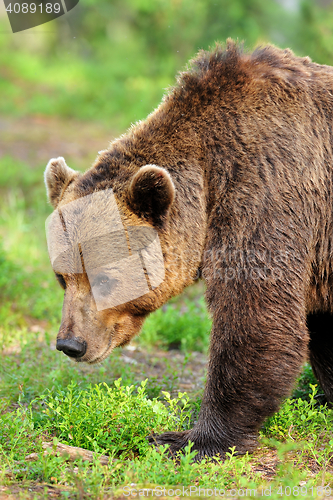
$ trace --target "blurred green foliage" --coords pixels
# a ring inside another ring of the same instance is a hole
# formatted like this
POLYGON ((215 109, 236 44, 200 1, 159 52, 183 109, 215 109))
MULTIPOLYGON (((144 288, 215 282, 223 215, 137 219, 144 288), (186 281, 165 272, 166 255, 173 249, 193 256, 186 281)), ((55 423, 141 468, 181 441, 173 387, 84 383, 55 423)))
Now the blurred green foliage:
POLYGON ((140 344, 148 348, 152 346, 158 346, 164 349, 180 349, 185 352, 196 351, 207 352, 209 343, 209 336, 212 322, 207 312, 205 301, 203 295, 199 298, 194 299, 185 298, 183 304, 180 303, 179 298, 174 299, 168 304, 155 312, 146 319, 140 337, 140 344))
POLYGON ((227 37, 244 40, 246 47, 252 48, 255 44, 271 42, 283 47, 291 47, 298 55, 309 55, 318 63, 333 64, 333 46, 332 42, 333 12, 332 2, 315 2, 308 0, 234 0, 230 2, 226 0, 112 0, 80 0, 79 4, 67 16, 22 33, 10 34, 9 23, 5 15, 0 20, 0 113, 21 116, 31 114, 55 115, 103 122, 119 130, 144 117, 158 104, 166 87, 174 83, 174 76, 200 48, 207 49, 217 41, 225 41, 227 37))

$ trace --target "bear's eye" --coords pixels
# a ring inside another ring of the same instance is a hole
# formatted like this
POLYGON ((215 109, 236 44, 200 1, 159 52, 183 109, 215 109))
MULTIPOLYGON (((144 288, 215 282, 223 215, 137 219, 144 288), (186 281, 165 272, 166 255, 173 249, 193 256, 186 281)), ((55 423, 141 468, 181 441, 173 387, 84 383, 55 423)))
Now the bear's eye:
POLYGON ((102 273, 97 276, 94 280, 92 284, 92 288, 95 288, 98 293, 103 296, 106 296, 114 291, 118 283, 118 279, 108 277, 107 275, 102 273))
POLYGON ((56 278, 58 281, 61 287, 65 290, 66 288, 66 283, 62 275, 58 273, 55 273, 56 278))

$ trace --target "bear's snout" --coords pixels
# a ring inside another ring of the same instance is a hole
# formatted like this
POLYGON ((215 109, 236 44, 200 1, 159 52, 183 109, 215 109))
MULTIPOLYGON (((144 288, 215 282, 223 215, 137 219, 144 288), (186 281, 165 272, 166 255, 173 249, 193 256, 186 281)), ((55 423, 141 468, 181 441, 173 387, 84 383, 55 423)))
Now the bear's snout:
POLYGON ((74 337, 69 339, 58 339, 56 345, 56 349, 64 352, 68 356, 74 358, 79 358, 83 356, 86 352, 87 348, 87 344, 86 342, 74 337))

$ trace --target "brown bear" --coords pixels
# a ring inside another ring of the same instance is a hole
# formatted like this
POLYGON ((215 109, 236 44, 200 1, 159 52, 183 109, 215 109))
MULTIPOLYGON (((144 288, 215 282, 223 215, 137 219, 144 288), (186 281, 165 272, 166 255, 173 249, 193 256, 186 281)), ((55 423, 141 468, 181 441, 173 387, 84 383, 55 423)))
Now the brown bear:
MULTIPOLYGON (((193 429, 183 432, 170 432, 150 438, 157 444, 169 444, 171 453, 183 449, 190 439, 198 453, 197 457, 223 455, 234 445, 239 453, 255 449, 258 431, 265 418, 277 410, 281 401, 290 391, 307 355, 329 401, 333 401, 333 215, 332 130, 333 116, 333 68, 313 63, 309 58, 298 58, 290 51, 267 46, 248 53, 229 39, 225 47, 219 45, 212 51, 201 51, 167 94, 158 108, 99 154, 93 166, 82 175, 68 167, 62 158, 51 160, 46 169, 45 178, 49 200, 59 211, 64 232, 67 226, 61 215, 68 204, 105 192, 115 197, 123 228, 150 228, 157 233, 163 257, 164 275, 159 286, 151 286, 140 296, 108 308, 97 308, 92 287, 99 288, 104 297, 114 288, 116 293, 118 280, 102 273, 92 285, 86 270, 82 250, 79 245, 80 269, 68 268, 56 275, 65 292, 62 321, 57 339, 57 348, 76 360, 93 363, 104 359, 114 347, 124 345, 138 333, 146 316, 193 282, 199 270, 207 286, 206 298, 213 320, 207 381, 199 418, 193 429)), ((103 213, 108 200, 95 198, 94 211, 85 220, 96 221, 87 230, 92 236, 100 234, 98 223, 107 226, 103 213)), ((80 208, 67 219, 74 228, 80 208)), ((51 247, 61 234, 52 229, 51 247)))

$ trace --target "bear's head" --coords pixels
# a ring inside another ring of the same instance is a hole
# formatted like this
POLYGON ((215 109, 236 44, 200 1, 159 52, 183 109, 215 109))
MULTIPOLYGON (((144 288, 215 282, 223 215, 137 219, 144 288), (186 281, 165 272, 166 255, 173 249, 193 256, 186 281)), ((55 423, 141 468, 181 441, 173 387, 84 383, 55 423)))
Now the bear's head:
POLYGON ((95 184, 88 194, 82 192, 82 176, 67 166, 63 158, 50 160, 45 172, 45 182, 49 200, 55 210, 47 220, 46 227, 50 260, 58 281, 65 291, 61 325, 57 339, 57 349, 78 361, 93 363, 103 360, 115 347, 128 343, 133 336, 138 333, 146 316, 159 307, 184 286, 176 283, 179 278, 172 271, 170 262, 166 265, 165 255, 170 247, 166 228, 170 210, 175 198, 175 187, 170 175, 166 170, 155 165, 146 165, 133 171, 124 186, 121 196, 112 190, 112 181, 101 185, 95 184))

